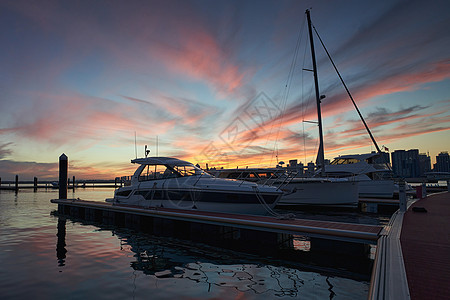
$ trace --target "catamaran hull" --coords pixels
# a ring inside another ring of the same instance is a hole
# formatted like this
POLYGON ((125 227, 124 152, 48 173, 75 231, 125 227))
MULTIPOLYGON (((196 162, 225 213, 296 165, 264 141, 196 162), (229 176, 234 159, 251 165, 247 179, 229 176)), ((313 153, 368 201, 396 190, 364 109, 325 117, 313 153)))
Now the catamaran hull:
POLYGON ((393 198, 394 194, 395 184, 394 186, 394 181, 390 180, 369 180, 367 181, 358 181, 358 191, 360 197, 379 198, 393 198))
POLYGON ((284 189, 285 193, 277 203, 278 206, 289 205, 303 205, 326 206, 358 206, 358 186, 356 182, 347 181, 327 182, 328 181, 320 182, 310 182, 306 181, 304 182, 289 183, 284 189))

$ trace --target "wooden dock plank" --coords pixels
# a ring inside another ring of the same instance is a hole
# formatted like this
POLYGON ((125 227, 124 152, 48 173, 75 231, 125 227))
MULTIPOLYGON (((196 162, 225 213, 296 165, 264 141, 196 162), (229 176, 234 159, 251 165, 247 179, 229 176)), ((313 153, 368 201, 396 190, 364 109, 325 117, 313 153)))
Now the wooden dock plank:
POLYGON ((403 229, 400 237, 407 278, 410 291, 411 299, 450 299, 450 193, 444 192, 445 193, 436 194, 420 200, 413 204, 405 214, 403 222, 403 229), (427 212, 417 212, 413 211, 414 207, 420 207, 426 209, 427 212))

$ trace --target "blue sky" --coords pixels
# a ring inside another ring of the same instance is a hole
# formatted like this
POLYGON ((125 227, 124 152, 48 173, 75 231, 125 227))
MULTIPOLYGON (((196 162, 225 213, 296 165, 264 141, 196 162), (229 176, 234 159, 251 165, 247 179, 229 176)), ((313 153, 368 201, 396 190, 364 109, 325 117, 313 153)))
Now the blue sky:
MULTIPOLYGON (((316 114, 311 73, 302 70, 311 66, 304 11, 311 8, 312 21, 327 47, 380 145, 384 145, 391 150, 416 148, 435 157, 440 151, 449 151, 450 97, 450 22, 448 1, 430 1, 425 5, 420 1, 93 1, 1 1, 0 61, 0 178, 7 180, 18 174, 23 178, 55 178, 58 158, 64 151, 69 157, 71 173, 79 178, 110 178, 129 174, 133 168, 128 161, 135 156, 135 133, 137 137, 138 156, 142 156, 145 143, 156 156, 156 139, 158 139, 158 155, 173 156, 212 166, 273 166, 279 160, 298 159, 303 162, 314 161, 317 150, 317 126, 302 121, 316 121, 316 114), (299 45, 295 62, 294 57, 297 41, 299 45)), ((315 37, 321 93, 327 95, 322 104, 325 139, 325 156, 330 159, 340 154, 363 153, 374 149, 352 105, 315 37)))

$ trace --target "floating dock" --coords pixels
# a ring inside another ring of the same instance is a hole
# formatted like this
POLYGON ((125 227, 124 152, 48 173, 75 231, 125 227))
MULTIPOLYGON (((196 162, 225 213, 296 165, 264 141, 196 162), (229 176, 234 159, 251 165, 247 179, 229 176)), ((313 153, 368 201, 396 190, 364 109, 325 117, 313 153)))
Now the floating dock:
POLYGON ((111 203, 70 199, 55 199, 50 202, 57 204, 59 213, 70 215, 88 220, 121 224, 128 220, 133 219, 133 223, 144 224, 151 228, 158 220, 172 220, 181 221, 187 224, 192 223, 206 224, 230 227, 238 229, 245 229, 284 234, 291 234, 350 242, 369 244, 375 244, 382 229, 382 226, 320 221, 300 219, 290 219, 282 216, 276 217, 235 214, 166 208, 159 207, 150 208, 134 207, 122 205, 112 205, 111 203))

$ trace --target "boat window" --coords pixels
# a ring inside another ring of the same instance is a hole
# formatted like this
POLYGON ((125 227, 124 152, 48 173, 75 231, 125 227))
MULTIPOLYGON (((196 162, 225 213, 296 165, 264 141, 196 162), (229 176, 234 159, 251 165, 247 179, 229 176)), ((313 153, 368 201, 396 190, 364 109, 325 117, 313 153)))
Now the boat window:
POLYGON ((271 178, 273 178, 271 179, 276 178, 280 177, 273 172, 260 172, 262 173, 258 173, 259 177, 263 179, 271 178))
POLYGON ((198 175, 206 176, 204 175, 210 176, 212 176, 206 173, 198 167, 192 166, 186 165, 188 166, 173 166, 167 167, 173 169, 174 173, 182 177, 198 175))
POLYGON ((331 162, 331 165, 350 164, 354 164, 359 162, 360 160, 353 158, 337 158, 331 162))
POLYGON ((239 179, 252 178, 256 178, 254 174, 247 171, 237 171, 239 172, 235 172, 229 173, 227 177, 225 178, 234 179, 239 179))
POLYGON ((162 179, 175 178, 180 176, 175 172, 164 165, 146 165, 139 176, 139 181, 143 181, 154 180, 162 179))
POLYGON ((229 173, 227 177, 227 178, 234 179, 240 178, 242 174, 242 172, 231 172, 233 173, 229 173))

